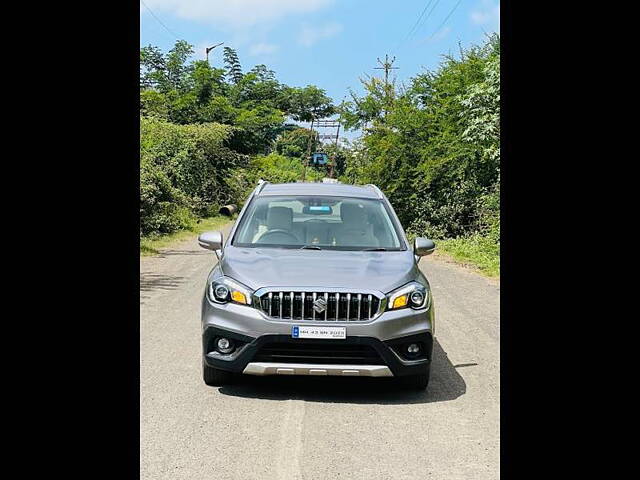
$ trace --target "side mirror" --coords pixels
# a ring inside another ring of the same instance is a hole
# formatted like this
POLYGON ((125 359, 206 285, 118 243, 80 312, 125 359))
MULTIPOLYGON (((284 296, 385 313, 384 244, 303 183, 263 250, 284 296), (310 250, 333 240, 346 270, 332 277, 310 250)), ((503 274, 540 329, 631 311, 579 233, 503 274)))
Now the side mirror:
POLYGON ((215 251, 222 248, 223 240, 223 236, 222 232, 218 231, 210 231, 201 233, 198 238, 199 245, 203 248, 215 251))
POLYGON ((435 244, 432 240, 425 238, 421 237, 417 237, 414 241, 414 251, 415 255, 420 257, 428 255, 432 253, 435 249, 435 244))

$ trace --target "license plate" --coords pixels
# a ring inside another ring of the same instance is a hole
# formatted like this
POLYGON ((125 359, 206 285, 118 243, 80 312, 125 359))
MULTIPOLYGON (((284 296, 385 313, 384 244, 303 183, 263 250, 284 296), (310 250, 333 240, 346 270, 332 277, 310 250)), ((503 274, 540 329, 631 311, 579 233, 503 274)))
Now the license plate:
POLYGON ((346 327, 334 327, 312 326, 292 326, 292 338, 332 339, 346 339, 346 327))

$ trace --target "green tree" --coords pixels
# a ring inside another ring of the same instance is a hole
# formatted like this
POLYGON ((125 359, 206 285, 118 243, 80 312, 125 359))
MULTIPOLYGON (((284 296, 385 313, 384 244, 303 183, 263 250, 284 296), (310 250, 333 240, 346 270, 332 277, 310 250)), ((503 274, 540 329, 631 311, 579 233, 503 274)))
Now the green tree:
POLYGON ((297 121, 309 122, 313 119, 320 119, 325 118, 335 113, 336 109, 331 100, 326 94, 324 90, 312 85, 303 88, 287 87, 283 89, 279 98, 279 107, 293 119, 297 121))
POLYGON ((213 68, 205 61, 188 62, 188 58, 193 52, 193 46, 179 40, 167 54, 152 46, 143 47, 140 52, 141 63, 140 84, 141 91, 140 110, 142 115, 164 119, 174 123, 183 125, 213 122, 236 126, 228 140, 229 145, 237 151, 246 154, 265 154, 273 150, 277 136, 290 129, 284 122, 288 116, 300 120, 323 117, 332 114, 334 107, 324 91, 316 87, 295 88, 280 84, 274 72, 261 64, 255 66, 244 75, 237 54, 230 46, 224 49, 225 69, 213 68))
POLYGON ((228 80, 233 83, 237 83, 241 80, 243 75, 241 65, 237 54, 235 50, 229 47, 224 47, 223 58, 225 64, 227 68, 226 73, 228 80))
POLYGON ((312 133, 310 129, 302 128, 294 128, 296 129, 283 132, 278 138, 275 145, 276 152, 284 156, 300 158, 306 158, 309 147, 309 142, 311 142, 311 150, 315 151, 319 142, 317 132, 312 133))
POLYGON ((141 82, 141 88, 154 88, 165 94, 172 90, 182 91, 189 88, 190 73, 193 67, 186 62, 194 52, 192 46, 185 41, 179 40, 167 54, 163 54, 157 47, 151 46, 143 47, 140 52, 141 82))

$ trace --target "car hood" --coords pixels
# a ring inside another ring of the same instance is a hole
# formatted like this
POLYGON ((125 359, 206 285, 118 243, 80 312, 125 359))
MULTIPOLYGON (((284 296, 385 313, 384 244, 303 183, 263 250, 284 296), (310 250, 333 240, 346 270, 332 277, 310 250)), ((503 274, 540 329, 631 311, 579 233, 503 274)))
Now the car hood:
POLYGON ((242 248, 229 246, 224 251, 221 263, 224 274, 253 289, 265 287, 323 287, 329 289, 333 287, 355 289, 373 289, 386 293, 413 280, 418 278, 420 274, 411 251, 366 252, 353 251, 259 248, 242 248))

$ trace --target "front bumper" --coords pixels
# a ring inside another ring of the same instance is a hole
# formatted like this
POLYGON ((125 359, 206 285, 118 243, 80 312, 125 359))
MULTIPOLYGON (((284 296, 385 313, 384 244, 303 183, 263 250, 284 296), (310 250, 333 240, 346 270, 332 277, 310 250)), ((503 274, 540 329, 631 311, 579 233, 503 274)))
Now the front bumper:
POLYGON ((405 309, 385 312, 374 320, 366 322, 304 321, 285 321, 275 320, 254 308, 235 304, 213 305, 205 298, 203 302, 202 320, 204 361, 209 366, 234 372, 261 375, 277 374, 318 375, 399 376, 421 374, 429 367, 432 356, 434 319, 433 306, 428 309, 418 310, 405 309), (364 363, 352 364, 348 358, 341 362, 324 362, 320 360, 312 362, 263 362, 260 357, 263 348, 273 344, 298 346, 305 344, 318 348, 329 349, 333 346, 365 348, 377 355, 377 360, 368 365, 364 363), (291 338, 291 327, 297 325, 345 326, 347 330, 347 338, 343 340, 316 340, 291 338), (223 355, 215 351, 213 344, 216 337, 232 338, 239 347, 231 354, 223 355), (401 345, 419 342, 424 350, 418 359, 411 360, 402 355, 401 345))
POLYGON ((386 311, 374 320, 364 321, 297 321, 275 319, 268 316, 256 308, 232 303, 222 304, 213 304, 207 299, 205 293, 202 304, 202 324, 203 332, 208 327, 214 327, 254 338, 264 335, 290 335, 292 324, 307 325, 342 326, 347 327, 347 336, 371 337, 384 341, 406 336, 422 333, 429 333, 435 336, 434 313, 433 302, 429 309, 415 310, 409 308, 386 311))
POLYGON ((245 373, 257 375, 276 374, 337 375, 391 376, 378 367, 385 366, 393 376, 414 375, 424 373, 429 366, 432 358, 433 338, 430 333, 425 333, 403 337, 384 342, 371 337, 348 336, 343 340, 317 340, 293 338, 289 335, 264 335, 254 338, 210 326, 203 332, 203 349, 205 362, 209 366, 238 373, 245 373), (286 364, 282 362, 267 362, 255 361, 264 352, 263 348, 271 345, 289 345, 294 346, 307 345, 309 349, 318 348, 329 350, 338 347, 367 347, 378 356, 372 362, 353 364, 347 359, 336 363, 333 358, 330 364, 320 361, 302 363, 297 361, 286 364), (400 355, 401 346, 408 343, 421 343, 424 353, 421 358, 414 360, 403 359, 400 355), (239 346, 231 354, 223 355, 216 351, 213 346, 217 337, 231 338, 239 346))

